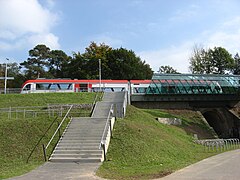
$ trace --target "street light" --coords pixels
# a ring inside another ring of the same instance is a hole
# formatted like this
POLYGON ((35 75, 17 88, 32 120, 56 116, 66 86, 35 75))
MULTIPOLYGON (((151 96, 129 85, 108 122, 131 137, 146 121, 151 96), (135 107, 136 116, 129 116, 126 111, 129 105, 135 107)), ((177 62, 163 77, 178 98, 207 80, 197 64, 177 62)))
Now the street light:
MULTIPOLYGON (((5 73, 5 77, 4 90, 4 94, 6 94, 7 86, 7 62, 6 63, 5 73)), ((9 60, 10 59, 6 58, 7 61, 9 61, 9 60)))
POLYGON ((100 93, 102 91, 101 86, 101 59, 99 59, 99 85, 100 93))

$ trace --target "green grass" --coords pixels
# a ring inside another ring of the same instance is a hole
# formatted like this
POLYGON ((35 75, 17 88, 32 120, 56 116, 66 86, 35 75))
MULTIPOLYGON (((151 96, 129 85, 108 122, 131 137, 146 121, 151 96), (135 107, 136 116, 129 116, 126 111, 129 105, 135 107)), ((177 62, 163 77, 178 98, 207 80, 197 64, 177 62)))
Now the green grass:
MULTIPOLYGON (((33 148, 49 126, 55 117, 49 117, 48 114, 41 114, 34 118, 22 118, 18 116, 18 118, 14 117, 10 118, 2 113, 0 115, 0 179, 7 178, 23 174, 35 168, 44 162, 42 147, 43 142, 46 145, 53 133, 57 127, 57 123, 55 123, 37 148, 34 152, 28 163, 26 163, 27 158, 33 148)), ((5 108, 21 106, 45 106, 48 104, 83 103, 92 103, 94 99, 95 95, 94 93, 53 93, 49 94, 20 94, 0 95, 0 108, 5 108)), ((57 141, 57 138, 55 138, 49 149, 47 153, 49 155, 54 146, 57 141)), ((61 116, 58 120, 59 121, 63 120, 61 116)), ((66 126, 68 119, 64 125, 66 126)), ((60 131, 63 132, 63 127, 60 131)))
MULTIPOLYGON (((107 159, 99 169, 97 175, 105 178, 114 179, 144 179, 155 178, 163 176, 214 154, 215 153, 205 153, 203 147, 194 143, 193 142, 193 137, 191 133, 185 131, 185 127, 192 124, 197 124, 199 128, 207 127, 201 121, 197 115, 197 113, 192 113, 192 115, 188 112, 181 114, 180 112, 171 114, 165 111, 155 110, 141 110, 129 105, 127 111, 127 115, 125 119, 118 119, 114 127, 113 136, 107 155, 107 159), (181 117, 183 121, 183 125, 179 127, 161 124, 154 119, 157 117, 181 117), (195 118, 191 117, 195 116, 195 118)), ((207 136, 213 136, 210 131, 206 131, 207 136)))
POLYGON ((37 94, 11 94, 3 95, 5 94, 0 94, 0 108, 16 107, 21 106, 21 107, 26 106, 44 106, 48 104, 59 104, 76 103, 80 104, 85 103, 92 103, 94 99, 94 97, 93 93, 41 93, 37 94))

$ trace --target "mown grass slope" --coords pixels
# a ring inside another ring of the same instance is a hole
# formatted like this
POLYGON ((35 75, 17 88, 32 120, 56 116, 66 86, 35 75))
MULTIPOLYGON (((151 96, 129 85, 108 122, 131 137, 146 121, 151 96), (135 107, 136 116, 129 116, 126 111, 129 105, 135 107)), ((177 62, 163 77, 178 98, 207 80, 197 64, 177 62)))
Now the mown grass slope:
POLYGON ((192 133, 185 130, 187 126, 193 124, 204 131, 206 136, 213 137, 212 133, 197 115, 197 113, 192 113, 192 117, 189 113, 190 112, 170 114, 166 111, 154 110, 144 110, 138 109, 132 106, 128 106, 126 118, 117 120, 114 129, 113 134, 107 156, 107 160, 99 169, 97 173, 99 176, 111 179, 145 179, 161 177, 172 172, 209 156, 214 154, 212 153, 205 153, 203 147, 194 143, 192 133), (155 120, 156 117, 179 117, 183 120, 183 125, 179 127, 166 125, 162 124, 155 120))
MULTIPOLYGON (((56 128, 58 123, 55 123, 37 148, 34 152, 33 156, 30 158, 29 163, 26 163, 27 158, 33 148, 49 126, 55 118, 44 115, 38 115, 37 117, 29 118, 16 118, 16 116, 9 118, 5 114, 7 113, 0 113, 0 179, 6 178, 22 174, 36 167, 44 162, 42 148, 43 143, 46 145, 56 128)), ((85 103, 92 103, 96 94, 92 93, 47 93, 45 94, 18 94, 0 95, 0 108, 5 108, 23 106, 47 106, 47 104, 85 103)), ((54 139, 54 143, 52 145, 49 149, 49 153, 58 139, 54 139)), ((58 120, 59 121, 63 120, 61 116, 58 120)), ((64 130, 62 128, 61 132, 64 130)))

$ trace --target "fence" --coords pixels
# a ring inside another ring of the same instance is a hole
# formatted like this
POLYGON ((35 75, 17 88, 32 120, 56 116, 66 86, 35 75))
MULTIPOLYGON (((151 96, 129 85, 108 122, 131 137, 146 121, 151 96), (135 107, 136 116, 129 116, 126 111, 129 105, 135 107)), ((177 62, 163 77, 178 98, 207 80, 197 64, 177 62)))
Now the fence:
MULTIPOLYGON (((7 94, 19 94, 21 92, 21 88, 7 88, 6 91, 7 94)), ((0 88, 0 94, 4 94, 5 92, 4 88, 0 88)))
POLYGON ((204 150, 209 152, 214 151, 223 151, 231 149, 236 149, 240 147, 240 143, 239 139, 235 138, 231 138, 229 139, 212 139, 198 140, 194 140, 195 143, 200 144, 204 146, 204 150))
POLYGON ((11 119, 24 119, 35 118, 44 116, 44 117, 48 116, 49 118, 53 117, 58 116, 62 117, 66 112, 68 108, 72 105, 73 107, 70 116, 74 116, 89 117, 92 106, 92 104, 49 104, 46 106, 39 106, 19 107, 0 108, 0 119, 6 119, 4 118, 11 119))

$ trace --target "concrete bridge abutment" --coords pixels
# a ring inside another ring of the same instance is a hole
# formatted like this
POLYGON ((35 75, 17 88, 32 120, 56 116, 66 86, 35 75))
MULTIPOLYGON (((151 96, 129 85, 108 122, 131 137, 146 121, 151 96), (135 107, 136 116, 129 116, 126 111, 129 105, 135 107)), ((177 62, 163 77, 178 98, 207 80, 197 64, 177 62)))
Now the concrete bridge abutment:
POLYGON ((240 122, 239 118, 232 113, 229 109, 225 108, 199 108, 196 110, 200 111, 208 123, 215 131, 219 137, 220 138, 239 138, 240 136, 240 122))

